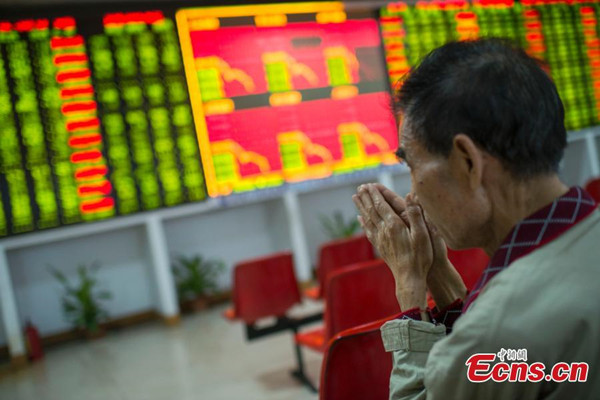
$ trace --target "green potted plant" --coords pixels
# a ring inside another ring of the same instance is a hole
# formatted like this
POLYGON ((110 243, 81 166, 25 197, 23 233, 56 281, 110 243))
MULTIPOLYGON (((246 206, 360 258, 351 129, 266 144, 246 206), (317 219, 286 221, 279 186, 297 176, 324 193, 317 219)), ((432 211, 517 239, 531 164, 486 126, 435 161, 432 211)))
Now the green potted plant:
POLYGON ((78 281, 72 284, 62 272, 49 266, 51 274, 63 285, 64 292, 61 300, 64 314, 66 318, 75 328, 79 330, 89 339, 100 337, 104 335, 104 331, 100 324, 107 319, 108 314, 101 304, 102 300, 110 299, 113 296, 108 291, 97 289, 98 282, 93 275, 100 265, 94 262, 89 268, 84 265, 79 265, 77 269, 78 281))
POLYGON ((208 295, 214 292, 217 288, 218 275, 224 270, 225 266, 222 261, 206 259, 199 255, 190 257, 180 256, 176 258, 172 265, 172 269, 175 277, 177 290, 180 301, 184 309, 189 309, 195 311, 199 311, 208 308, 208 295))
POLYGON ((360 225, 356 218, 346 221, 341 211, 335 211, 331 217, 326 215, 321 214, 319 217, 323 231, 333 240, 335 239, 348 238, 356 234, 360 227, 360 225))

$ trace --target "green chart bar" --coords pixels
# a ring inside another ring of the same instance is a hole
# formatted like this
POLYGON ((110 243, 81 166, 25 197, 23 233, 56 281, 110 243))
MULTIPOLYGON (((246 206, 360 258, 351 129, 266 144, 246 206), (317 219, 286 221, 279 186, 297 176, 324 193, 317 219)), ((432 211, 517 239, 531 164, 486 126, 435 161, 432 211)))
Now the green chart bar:
POLYGON ((543 62, 556 85, 565 107, 565 125, 568 130, 577 130, 600 123, 600 42, 598 38, 596 15, 600 6, 595 3, 571 4, 567 1, 555 1, 550 4, 546 1, 528 0, 517 3, 510 0, 477 0, 469 3, 458 1, 440 3, 419 1, 414 6, 401 2, 388 5, 381 12, 381 24, 391 81, 395 82, 404 70, 399 63, 404 57, 399 51, 404 50, 409 66, 414 68, 428 52, 449 41, 480 37, 498 37, 507 39, 522 47, 532 56, 543 62))
POLYGON ((155 13, 155 18, 140 21, 133 18, 134 14, 107 14, 104 18, 104 32, 90 37, 90 53, 100 107, 101 118, 108 148, 107 152, 111 168, 111 178, 115 188, 119 213, 125 214, 193 201, 203 200, 206 196, 199 154, 179 49, 173 21, 155 13))

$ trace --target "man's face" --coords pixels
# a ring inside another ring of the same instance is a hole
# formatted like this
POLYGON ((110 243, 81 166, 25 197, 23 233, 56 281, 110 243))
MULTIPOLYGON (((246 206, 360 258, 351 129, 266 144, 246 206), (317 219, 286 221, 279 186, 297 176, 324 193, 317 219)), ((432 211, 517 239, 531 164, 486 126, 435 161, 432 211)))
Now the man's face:
POLYGON ((400 131, 400 153, 404 153, 404 159, 410 170, 412 186, 411 190, 423 208, 428 218, 437 228, 448 245, 454 249, 473 247, 478 245, 479 231, 482 227, 485 217, 482 213, 482 205, 478 203, 476 196, 471 195, 469 186, 460 175, 461 172, 453 171, 453 161, 449 158, 429 152, 412 133, 408 124, 401 124, 400 131))

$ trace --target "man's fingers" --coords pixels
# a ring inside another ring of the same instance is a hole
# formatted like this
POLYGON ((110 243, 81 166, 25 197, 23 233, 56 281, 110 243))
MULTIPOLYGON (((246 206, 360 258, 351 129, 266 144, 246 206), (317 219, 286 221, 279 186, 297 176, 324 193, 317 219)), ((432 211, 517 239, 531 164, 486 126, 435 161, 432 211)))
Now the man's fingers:
POLYGON ((371 194, 368 189, 368 184, 359 186, 358 194, 359 198, 362 203, 364 211, 361 213, 363 217, 367 223, 372 223, 376 225, 381 222, 381 218, 375 207, 371 194))
POLYGON ((423 211, 424 220, 430 236, 430 238, 434 252, 434 257, 443 257, 447 258, 447 253, 446 246, 445 242, 437 228, 429 219, 427 213, 423 211))
POLYGON ((358 217, 357 215, 357 219, 359 223, 363 229, 367 238, 371 241, 374 230, 371 228, 367 227, 367 225, 365 222, 363 217, 359 215, 358 217))
POLYGON ((356 207, 360 214, 364 216, 366 212, 366 211, 359 196, 356 194, 355 193, 352 197, 352 199, 356 207))
POLYGON ((439 235, 439 233, 436 226, 431 222, 427 214, 428 213, 423 212, 423 217, 427 228, 432 238, 437 238, 439 235))
MULTIPOLYGON (((363 216, 359 215, 357 219, 369 241, 373 241, 373 235, 375 234, 376 228, 372 223, 367 222, 363 216)), ((364 207, 361 202, 359 196, 355 194, 351 197, 362 215, 364 207)))
POLYGON ((416 244, 421 244, 425 241, 429 241, 429 236, 428 231, 421 208, 413 199, 410 194, 406 196, 407 209, 407 213, 410 224, 410 232, 413 239, 416 244))
POLYGON ((402 220, 398 215, 387 202, 383 196, 377 188, 373 185, 369 185, 368 188, 374 207, 381 219, 386 221, 387 223, 391 224, 399 222, 403 224, 402 220))
POLYGON ((409 225, 409 222, 407 218, 405 213, 406 209, 406 203, 404 199, 385 186, 379 183, 376 183, 375 186, 383 196, 386 201, 392 208, 403 220, 406 225, 409 225))
POLYGON ((363 204, 359 195, 356 194, 352 196, 352 199, 359 212, 361 215, 359 221, 361 225, 365 230, 374 228, 374 225, 368 217, 368 212, 363 204))
POLYGON ((360 225, 363 229, 365 229, 365 225, 364 220, 362 217, 363 216, 358 215, 360 216, 357 216, 357 219, 360 225))

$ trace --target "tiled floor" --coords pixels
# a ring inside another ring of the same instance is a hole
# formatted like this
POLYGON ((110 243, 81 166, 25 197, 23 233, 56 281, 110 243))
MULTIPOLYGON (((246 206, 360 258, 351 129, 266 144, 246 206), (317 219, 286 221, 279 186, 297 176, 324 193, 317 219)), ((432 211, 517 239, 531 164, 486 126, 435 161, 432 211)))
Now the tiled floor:
MULTIPOLYGON (((43 361, 21 371, 0 377, 0 400, 225 400, 270 400, 316 400, 318 396, 311 393, 291 378, 289 372, 294 366, 292 339, 291 333, 282 333, 250 342, 246 342, 242 324, 225 322, 220 315, 224 307, 218 307, 205 312, 184 318, 178 327, 169 328, 157 322, 112 333, 97 341, 74 343, 50 349, 43 361)), ((322 355, 304 350, 308 373, 314 383, 318 383, 322 355)))

